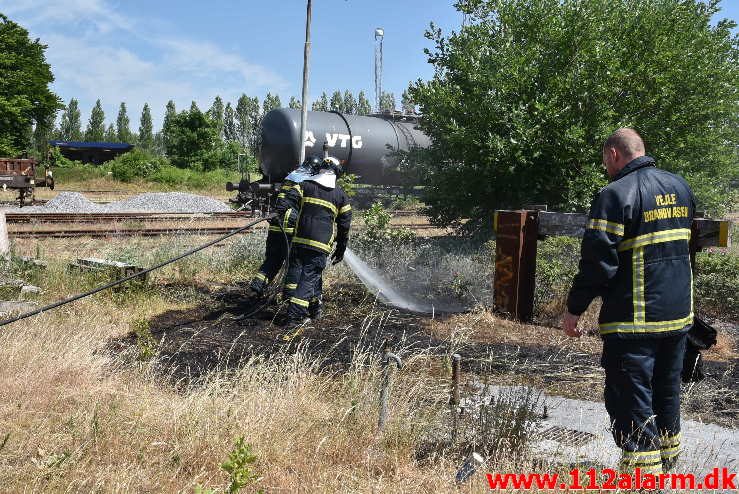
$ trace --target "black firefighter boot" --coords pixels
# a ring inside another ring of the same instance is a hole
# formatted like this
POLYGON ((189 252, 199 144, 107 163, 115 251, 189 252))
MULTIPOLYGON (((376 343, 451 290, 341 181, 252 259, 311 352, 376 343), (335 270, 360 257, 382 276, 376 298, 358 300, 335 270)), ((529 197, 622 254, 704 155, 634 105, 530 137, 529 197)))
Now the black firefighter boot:
POLYGON ((309 316, 310 320, 315 321, 321 320, 323 316, 322 313, 322 300, 319 298, 315 298, 310 301, 309 309, 308 307, 309 316))

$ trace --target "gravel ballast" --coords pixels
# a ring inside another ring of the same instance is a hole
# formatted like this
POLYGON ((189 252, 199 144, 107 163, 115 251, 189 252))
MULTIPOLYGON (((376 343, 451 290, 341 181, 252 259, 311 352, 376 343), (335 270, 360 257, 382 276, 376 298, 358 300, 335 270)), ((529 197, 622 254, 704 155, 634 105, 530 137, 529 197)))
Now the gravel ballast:
POLYGON ((224 203, 210 197, 180 192, 152 193, 144 193, 119 201, 103 204, 94 203, 87 199, 83 194, 75 192, 62 192, 42 206, 30 206, 22 208, 6 209, 5 213, 118 213, 151 212, 174 213, 196 213, 227 212, 232 210, 224 203))

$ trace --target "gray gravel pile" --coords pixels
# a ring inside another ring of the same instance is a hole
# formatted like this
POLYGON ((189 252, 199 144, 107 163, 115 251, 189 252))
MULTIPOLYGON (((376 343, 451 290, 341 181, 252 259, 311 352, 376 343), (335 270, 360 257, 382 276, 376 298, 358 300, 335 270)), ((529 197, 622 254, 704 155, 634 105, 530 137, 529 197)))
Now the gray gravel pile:
POLYGON ((226 212, 231 210, 226 204, 222 202, 209 197, 179 192, 173 192, 169 193, 145 193, 120 201, 111 203, 105 206, 106 211, 113 212, 165 212, 178 213, 201 212, 226 212))
POLYGON ((82 194, 75 192, 62 192, 42 206, 31 206, 6 210, 6 212, 37 213, 91 213, 122 212, 157 212, 168 213, 227 212, 231 210, 225 203, 209 197, 179 192, 163 193, 144 193, 119 201, 106 204, 97 204, 90 201, 82 194))
POLYGON ((90 201, 82 194, 74 192, 60 192, 57 196, 50 200, 42 206, 32 206, 17 209, 20 212, 29 213, 34 212, 45 213, 65 213, 72 212, 89 213, 102 212, 101 206, 90 201))

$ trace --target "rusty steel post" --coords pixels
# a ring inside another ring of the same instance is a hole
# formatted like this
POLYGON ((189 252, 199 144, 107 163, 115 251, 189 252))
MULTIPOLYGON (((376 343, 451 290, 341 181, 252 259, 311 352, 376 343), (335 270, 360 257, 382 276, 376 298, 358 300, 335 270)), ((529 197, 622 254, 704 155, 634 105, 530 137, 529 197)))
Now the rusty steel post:
POLYGON ((494 310, 506 314, 519 321, 530 321, 533 315, 538 229, 538 211, 496 211, 495 215, 494 226, 496 233, 496 248, 494 294, 494 310))

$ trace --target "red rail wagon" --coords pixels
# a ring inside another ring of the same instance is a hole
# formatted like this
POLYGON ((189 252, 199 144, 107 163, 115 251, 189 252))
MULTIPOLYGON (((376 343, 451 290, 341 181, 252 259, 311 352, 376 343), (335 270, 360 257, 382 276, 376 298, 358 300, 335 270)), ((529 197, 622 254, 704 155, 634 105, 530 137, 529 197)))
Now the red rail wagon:
POLYGON ((35 187, 48 187, 53 190, 54 184, 52 171, 48 165, 44 166, 45 171, 43 177, 37 177, 36 175, 39 164, 38 160, 32 159, 0 158, 0 187, 4 191, 11 189, 18 191, 18 200, 21 208, 28 202, 32 202, 34 194, 35 187))

